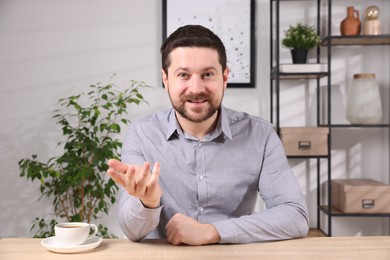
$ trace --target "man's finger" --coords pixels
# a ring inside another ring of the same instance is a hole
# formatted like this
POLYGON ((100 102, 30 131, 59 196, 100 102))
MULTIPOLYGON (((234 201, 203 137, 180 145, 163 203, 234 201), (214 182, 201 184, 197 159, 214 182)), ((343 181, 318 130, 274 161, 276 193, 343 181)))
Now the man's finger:
POLYGON ((142 168, 141 168, 136 180, 136 187, 138 192, 140 192, 144 193, 148 182, 149 180, 150 167, 150 163, 146 162, 145 162, 142 168))
POLYGON ((123 187, 125 187, 125 185, 124 181, 123 176, 122 176, 115 171, 115 170, 111 168, 107 170, 107 172, 111 178, 112 178, 114 182, 123 187))
POLYGON ((172 238, 172 236, 173 230, 176 224, 175 225, 176 220, 180 215, 180 213, 176 213, 167 223, 165 227, 165 228, 167 235, 167 237, 169 233, 172 238))
POLYGON ((112 168, 117 171, 121 173, 125 173, 128 167, 128 165, 118 160, 114 159, 109 159, 107 163, 110 168, 112 168))
POLYGON ((128 193, 132 195, 135 195, 136 191, 135 172, 135 168, 131 166, 129 166, 125 174, 125 188, 128 193))
MULTIPOLYGON (((167 240, 170 244, 172 240, 174 235, 174 232, 170 226, 166 225, 165 230, 166 228, 166 234, 167 240)), ((169 225, 169 222, 168 223, 169 225)))
POLYGON ((156 161, 153 167, 152 174, 150 180, 150 187, 153 188, 157 186, 159 181, 160 169, 160 164, 157 162, 156 161))

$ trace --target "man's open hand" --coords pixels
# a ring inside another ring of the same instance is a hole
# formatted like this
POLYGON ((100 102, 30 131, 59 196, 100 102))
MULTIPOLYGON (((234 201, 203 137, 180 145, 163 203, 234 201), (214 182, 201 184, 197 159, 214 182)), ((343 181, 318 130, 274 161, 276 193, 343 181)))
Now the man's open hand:
POLYGON ((154 165, 152 173, 150 173, 150 163, 145 162, 143 166, 138 166, 134 165, 126 164, 114 159, 111 159, 107 162, 110 168, 106 171, 110 176, 117 184, 121 186, 131 195, 140 199, 144 206, 150 208, 154 208, 159 205, 162 192, 159 183, 160 164, 156 162, 154 165))

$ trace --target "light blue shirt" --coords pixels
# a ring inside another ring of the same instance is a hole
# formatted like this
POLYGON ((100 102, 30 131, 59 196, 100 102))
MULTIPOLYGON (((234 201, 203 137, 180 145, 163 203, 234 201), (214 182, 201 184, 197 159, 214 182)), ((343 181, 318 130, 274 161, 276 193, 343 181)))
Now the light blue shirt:
POLYGON ((271 124, 263 119, 222 107, 217 127, 201 141, 183 132, 177 122, 173 109, 155 113, 129 125, 129 128, 123 143, 122 154, 122 161, 127 163, 141 165, 146 161, 160 163, 160 184, 163 191, 161 206, 155 209, 146 209, 138 199, 127 194, 124 190, 120 191, 118 220, 123 232, 130 240, 135 241, 145 238, 165 238, 165 225, 174 214, 181 213, 200 222, 214 225, 221 237, 221 243, 247 243, 257 241, 266 241, 286 239, 305 236, 308 231, 308 215, 305 200, 299 185, 288 164, 283 147, 271 124), (259 192, 268 209, 253 213, 259 192))

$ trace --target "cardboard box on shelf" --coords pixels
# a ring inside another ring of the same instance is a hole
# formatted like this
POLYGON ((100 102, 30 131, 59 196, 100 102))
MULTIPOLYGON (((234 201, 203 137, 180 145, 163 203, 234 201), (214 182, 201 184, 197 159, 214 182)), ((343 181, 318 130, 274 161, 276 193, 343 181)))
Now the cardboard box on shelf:
POLYGON ((345 213, 390 213, 390 186, 384 183, 370 179, 332 179, 332 205, 345 213))
POLYGON ((282 127, 280 133, 282 142, 287 156, 326 156, 328 153, 328 137, 329 129, 324 127, 282 127))

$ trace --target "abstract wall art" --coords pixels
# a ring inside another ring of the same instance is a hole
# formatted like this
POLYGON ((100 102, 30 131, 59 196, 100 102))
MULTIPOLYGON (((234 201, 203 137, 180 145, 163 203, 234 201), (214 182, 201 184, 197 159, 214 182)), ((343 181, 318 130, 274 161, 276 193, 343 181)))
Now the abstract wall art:
POLYGON ((247 88, 254 87, 255 55, 254 22, 255 10, 255 0, 163 0, 163 40, 179 27, 189 24, 197 24, 202 25, 210 29, 221 38, 225 46, 227 53, 228 65, 230 72, 228 87, 234 87, 247 88))

